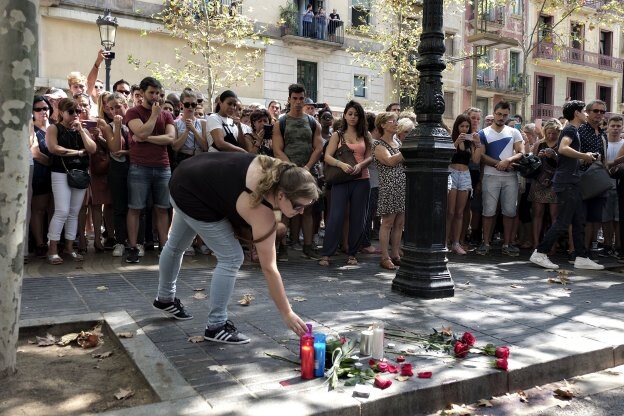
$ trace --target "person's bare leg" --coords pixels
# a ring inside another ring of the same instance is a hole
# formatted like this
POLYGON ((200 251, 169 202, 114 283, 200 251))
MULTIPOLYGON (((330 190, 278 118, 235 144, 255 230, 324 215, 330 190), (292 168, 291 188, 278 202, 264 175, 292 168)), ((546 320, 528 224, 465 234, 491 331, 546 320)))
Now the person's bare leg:
POLYGON ((396 214, 388 214, 382 216, 379 234, 379 238, 382 260, 390 257, 389 253, 390 233, 391 229, 392 229, 396 214))
POLYGON ((511 217, 503 216, 503 226, 504 232, 503 230, 504 238, 504 244, 508 245, 512 243, 513 229, 514 222, 517 218, 517 216, 515 217, 511 217))
POLYGON ((494 227, 495 216, 491 217, 482 216, 483 236, 483 243, 486 245, 490 245, 490 243, 492 235, 493 225, 494 227))
POLYGON ((401 246, 401 241, 403 232, 405 213, 397 213, 395 217, 393 222, 391 234, 392 254, 391 258, 400 258, 401 246))
POLYGON ((139 227, 139 219, 141 210, 129 208, 127 215, 127 222, 128 242, 129 246, 134 248, 137 244, 138 235, 139 227))

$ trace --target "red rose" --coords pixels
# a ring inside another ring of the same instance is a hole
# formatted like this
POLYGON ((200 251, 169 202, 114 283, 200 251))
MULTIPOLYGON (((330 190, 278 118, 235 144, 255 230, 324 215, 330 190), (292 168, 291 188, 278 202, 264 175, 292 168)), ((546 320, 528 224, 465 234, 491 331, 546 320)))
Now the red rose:
POLYGON ((382 378, 380 375, 377 375, 374 380, 374 385, 382 390, 387 388, 393 383, 391 382, 393 381, 382 378))
POLYGON ((377 369, 381 372, 387 372, 388 370, 388 364, 384 362, 381 362, 377 363, 377 369))
POLYGON ((458 358, 465 358, 467 355, 470 349, 470 345, 465 344, 461 343, 463 342, 457 341, 454 348, 455 356, 458 358))
POLYGON ((401 367, 401 376, 413 376, 412 368, 412 364, 402 364, 401 367))
POLYGON ((369 362, 369 366, 374 366, 376 364, 376 360, 372 359, 370 359, 369 362))
POLYGON ((417 372, 418 378, 431 378, 432 374, 432 372, 419 372, 418 374, 417 372))
POLYGON ((507 371, 508 369, 508 362, 506 358, 498 358, 500 359, 496 359, 495 364, 497 369, 498 368, 507 371))
POLYGON ((401 355, 400 355, 396 357, 396 361, 399 363, 401 363, 405 361, 405 357, 401 355))
POLYGON ((342 336, 341 339, 341 343, 344 344, 347 342, 347 338, 344 336, 342 336))
POLYGON ((506 359, 509 357, 510 353, 510 351, 508 347, 506 346, 503 346, 496 348, 495 355, 497 358, 506 359))
POLYGON ((474 336, 469 332, 465 332, 462 337, 462 342, 465 344, 469 345, 470 347, 474 346, 476 340, 474 336))

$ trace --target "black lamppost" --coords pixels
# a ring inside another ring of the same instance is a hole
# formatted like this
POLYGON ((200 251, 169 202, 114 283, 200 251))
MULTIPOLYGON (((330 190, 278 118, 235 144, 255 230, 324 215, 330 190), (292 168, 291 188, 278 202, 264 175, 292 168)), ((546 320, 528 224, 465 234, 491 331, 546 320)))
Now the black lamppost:
POLYGON ((111 52, 112 47, 115 46, 116 31, 118 24, 117 19, 111 16, 110 9, 106 9, 104 17, 98 16, 96 23, 99 29, 101 44, 104 48, 106 52, 105 65, 106 76, 105 83, 106 91, 110 91, 110 78, 111 62, 114 57, 114 52, 111 52))
POLYGON ((447 266, 445 239, 448 167, 454 148, 448 133, 441 125, 445 104, 442 89, 442 72, 445 68, 445 63, 442 58, 445 51, 443 25, 443 0, 423 0, 423 29, 418 50, 419 87, 415 102, 418 125, 408 136, 401 150, 405 159, 405 169, 407 177, 406 218, 403 249, 404 255, 401 260, 401 266, 393 281, 392 289, 412 296, 428 299, 454 296, 454 284, 447 266))

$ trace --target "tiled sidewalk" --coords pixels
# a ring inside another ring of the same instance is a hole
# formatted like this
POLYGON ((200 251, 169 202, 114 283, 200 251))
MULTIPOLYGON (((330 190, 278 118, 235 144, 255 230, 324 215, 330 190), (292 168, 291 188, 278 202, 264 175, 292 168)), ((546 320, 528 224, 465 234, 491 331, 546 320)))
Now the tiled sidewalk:
POLYGON ((234 346, 206 342, 194 344, 187 341, 189 336, 203 334, 209 299, 194 299, 196 293, 209 293, 212 259, 202 256, 187 258, 178 283, 178 296, 195 316, 193 320, 181 322, 170 320, 151 307, 158 279, 155 254, 148 255, 139 265, 128 266, 105 255, 91 257, 84 265, 66 264, 61 268, 32 264, 27 269, 32 276, 24 279, 21 319, 126 310, 180 373, 211 405, 216 414, 252 414, 266 414, 408 414, 412 415, 443 407, 448 402, 471 402, 485 397, 624 363, 624 275, 611 271, 576 273, 571 266, 570 283, 565 287, 547 281, 557 275, 529 264, 524 254, 521 258, 468 256, 451 258, 449 266, 456 285, 455 297, 438 300, 422 300, 406 297, 390 290, 393 274, 379 269, 377 256, 363 257, 359 266, 343 266, 346 260, 338 257, 328 269, 317 266, 315 262, 296 259, 278 265, 294 310, 321 332, 343 331, 352 325, 382 320, 388 325, 430 334, 432 328, 451 326, 454 332, 472 331, 481 346, 489 342, 513 346, 509 373, 489 368, 489 360, 481 355, 459 361, 428 356, 408 356, 416 369, 430 369, 435 375, 429 380, 412 379, 402 383, 397 381, 386 391, 375 389, 369 399, 354 399, 350 387, 328 392, 319 379, 301 383, 295 365, 267 357, 265 351, 295 359, 300 341, 284 327, 268 293, 263 276, 257 266, 245 265, 239 275, 230 309, 230 317, 241 331, 252 338, 250 345, 234 346), (256 298, 245 308, 235 302, 249 292, 256 298))

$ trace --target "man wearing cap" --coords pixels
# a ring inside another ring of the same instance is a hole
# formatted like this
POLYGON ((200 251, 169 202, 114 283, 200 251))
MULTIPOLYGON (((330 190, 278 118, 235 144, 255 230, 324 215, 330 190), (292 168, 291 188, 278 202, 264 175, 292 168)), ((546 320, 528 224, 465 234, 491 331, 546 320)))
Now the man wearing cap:
POLYGON ((311 98, 307 97, 304 100, 304 105, 303 109, 304 113, 305 113, 313 117, 316 117, 316 108, 314 102, 311 98))

